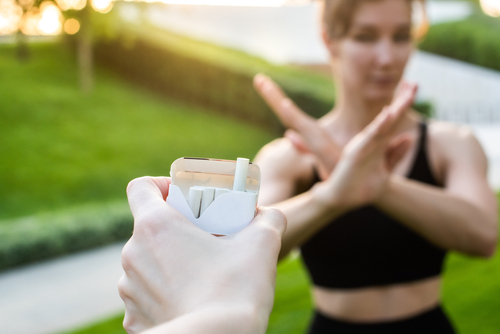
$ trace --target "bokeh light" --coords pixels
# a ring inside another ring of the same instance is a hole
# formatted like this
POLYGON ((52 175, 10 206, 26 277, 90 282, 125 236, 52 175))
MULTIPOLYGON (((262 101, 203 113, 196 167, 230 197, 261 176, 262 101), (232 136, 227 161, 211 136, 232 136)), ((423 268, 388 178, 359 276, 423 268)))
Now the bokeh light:
POLYGON ((71 19, 66 20, 64 24, 64 31, 68 34, 72 35, 77 33, 78 32, 80 28, 80 24, 79 21, 73 18, 69 18, 71 19))
POLYGON ((62 29, 62 15, 60 9, 56 5, 51 2, 45 2, 41 4, 40 9, 41 17, 38 23, 38 28, 42 34, 53 35, 61 33, 62 29))
POLYGON ((146 2, 160 2, 168 4, 193 5, 203 5, 226 6, 241 6, 264 7, 277 7, 285 5, 300 5, 309 3, 312 0, 143 0, 146 2))
POLYGON ((93 9, 101 13, 105 13, 109 12, 112 8, 114 3, 113 0, 92 0, 91 4, 93 9))
POLYGON ((21 22, 21 17, 22 19, 23 12, 22 8, 15 3, 14 0, 0 0, 0 34, 9 34, 13 33, 17 31, 21 22))
POLYGON ((56 0, 56 2, 60 9, 64 11, 72 9, 76 10, 80 10, 84 8, 87 2, 86 0, 56 0))
POLYGON ((496 17, 500 17, 500 0, 480 0, 480 3, 483 11, 488 15, 496 17))
POLYGON ((46 1, 41 4, 39 8, 33 7, 25 14, 21 24, 21 31, 27 35, 57 35, 61 33, 62 29, 62 14, 59 8, 53 2, 46 1))

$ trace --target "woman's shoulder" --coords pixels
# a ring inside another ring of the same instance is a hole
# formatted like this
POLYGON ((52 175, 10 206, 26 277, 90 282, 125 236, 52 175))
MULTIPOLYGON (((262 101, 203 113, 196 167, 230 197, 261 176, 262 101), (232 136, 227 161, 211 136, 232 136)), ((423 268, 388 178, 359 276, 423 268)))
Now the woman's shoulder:
POLYGON ((309 179, 313 176, 314 160, 311 155, 303 153, 296 149, 292 142, 286 138, 278 138, 267 144, 259 151, 254 160, 254 162, 258 164, 264 173, 274 178, 287 179, 295 181, 309 179))
POLYGON ((477 139, 472 128, 466 125, 436 120, 430 120, 428 123, 429 148, 431 157, 434 156, 434 160, 438 160, 444 166, 449 168, 450 164, 463 163, 467 161, 480 165, 486 165, 486 156, 481 145, 477 139))
POLYGON ((480 145, 472 129, 467 125, 435 120, 430 120, 428 123, 428 128, 429 138, 444 149, 449 149, 454 147, 466 145, 472 148, 475 146, 480 147, 480 145))

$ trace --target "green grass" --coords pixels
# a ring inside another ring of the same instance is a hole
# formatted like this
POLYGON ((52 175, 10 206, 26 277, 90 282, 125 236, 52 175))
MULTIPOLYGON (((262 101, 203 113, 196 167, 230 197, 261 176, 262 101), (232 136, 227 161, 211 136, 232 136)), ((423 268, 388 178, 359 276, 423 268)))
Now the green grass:
POLYGON ((0 72, 5 80, 0 81, 0 155, 0 219, 29 215, 40 211, 53 210, 81 203, 98 202, 125 198, 125 188, 129 180, 142 175, 168 175, 171 162, 183 156, 198 156, 234 159, 240 156, 252 158, 261 146, 273 138, 269 133, 234 120, 209 114, 202 109, 193 108, 161 98, 124 82, 101 68, 97 68, 95 90, 87 96, 78 89, 78 73, 74 56, 61 45, 51 44, 31 45, 32 59, 27 63, 19 63, 14 56, 14 47, 7 45, 0 45, 0 72))
MULTIPOLYGON (((500 245, 499 250, 493 258, 487 260, 469 257, 454 253, 448 255, 445 266, 443 290, 443 300, 444 306, 460 334, 491 334, 500 332, 500 319, 499 315, 500 305, 500 245)), ((312 311, 312 305, 307 274, 299 258, 292 254, 292 255, 280 263, 278 267, 274 308, 269 321, 268 334, 302 334, 306 332, 312 311)), ((122 325, 123 313, 113 318, 74 332, 68 332, 64 334, 93 334, 116 333, 125 334, 122 325)), ((500 205, 500 192, 497 198, 500 205)))
MULTIPOLYGON (((471 258, 452 253, 448 257, 444 277, 443 304, 460 334, 491 334, 500 332, 500 251, 493 258, 488 260, 471 258)), ((312 311, 312 305, 309 291, 307 275, 299 259, 290 257, 279 264, 274 308, 271 315, 267 334, 302 334, 306 331, 312 311)), ((82 330, 67 333, 76 334, 126 333, 120 326, 124 315, 119 315, 111 319, 82 330)))

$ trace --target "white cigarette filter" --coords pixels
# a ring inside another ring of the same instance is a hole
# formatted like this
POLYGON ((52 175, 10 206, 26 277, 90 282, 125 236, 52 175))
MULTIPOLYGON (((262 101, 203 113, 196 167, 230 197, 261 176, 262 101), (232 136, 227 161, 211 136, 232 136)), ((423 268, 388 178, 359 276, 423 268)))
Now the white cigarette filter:
POLYGON ((211 187, 204 187, 202 196, 201 201, 200 215, 211 205, 214 200, 215 194, 215 188, 211 187))
POLYGON ((236 164, 236 168, 234 177, 233 190, 234 191, 245 191, 246 189, 246 185, 249 163, 249 159, 242 158, 238 158, 236 164))
POLYGON ((231 192, 229 191, 231 190, 222 188, 219 188, 215 189, 215 198, 218 198, 220 195, 225 194, 231 192))
POLYGON ((196 187, 191 187, 189 190, 189 194, 188 203, 191 210, 195 218, 198 218, 200 215, 200 210, 203 192, 204 191, 200 188, 196 187))
POLYGON ((238 161, 231 161, 215 159, 183 158, 177 160, 172 164, 170 173, 172 180, 167 199, 167 203, 198 227, 207 232, 218 235, 228 235, 239 231, 248 225, 255 216, 260 184, 260 170, 257 165, 249 163, 249 159, 238 159, 238 161))

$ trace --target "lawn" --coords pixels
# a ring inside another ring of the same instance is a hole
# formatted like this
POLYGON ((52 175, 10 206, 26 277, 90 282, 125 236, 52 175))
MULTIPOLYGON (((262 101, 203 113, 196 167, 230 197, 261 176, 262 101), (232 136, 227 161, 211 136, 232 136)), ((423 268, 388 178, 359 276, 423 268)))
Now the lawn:
MULTIPOLYGON (((500 252, 497 252, 496 256, 489 260, 475 259, 456 254, 448 256, 444 278, 444 307, 452 319, 459 333, 464 334, 491 334, 500 332, 500 319, 499 315, 500 305, 500 252)), ((278 268, 277 284, 274 309, 270 319, 268 334, 304 334, 312 311, 307 277, 299 258, 288 258, 281 262, 278 268)), ((65 333, 69 334, 102 334, 106 333, 126 334, 122 327, 123 314, 111 319, 77 331, 65 333)))
POLYGON ((120 79, 101 68, 96 69, 95 88, 91 94, 83 94, 78 87, 78 75, 75 57, 61 44, 31 44, 32 58, 27 64, 15 60, 13 46, 0 45, 0 72, 5 79, 0 81, 0 188, 0 219, 8 219, 85 203, 125 199, 125 188, 129 180, 142 175, 168 175, 170 164, 177 158, 184 156, 196 156, 234 159, 241 156, 252 158, 260 147, 272 139, 272 135, 260 129, 235 120, 211 114, 200 108, 189 107, 154 95, 120 79))

